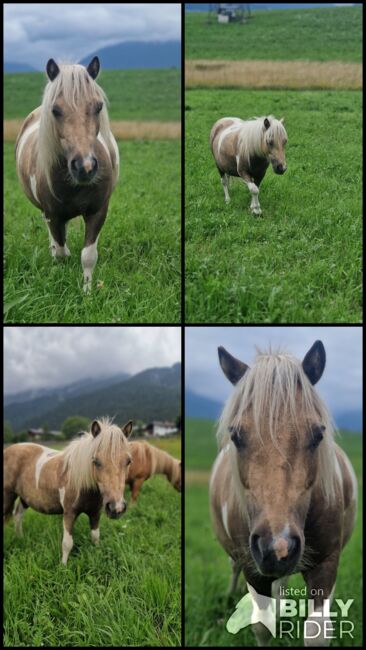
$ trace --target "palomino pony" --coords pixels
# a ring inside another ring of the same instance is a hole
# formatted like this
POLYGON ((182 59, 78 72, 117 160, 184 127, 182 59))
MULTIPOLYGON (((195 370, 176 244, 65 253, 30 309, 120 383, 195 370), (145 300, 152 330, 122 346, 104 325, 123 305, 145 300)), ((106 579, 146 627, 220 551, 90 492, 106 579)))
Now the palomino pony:
POLYGON ((93 270, 97 260, 97 243, 100 231, 107 214, 109 199, 118 179, 119 169, 119 156, 117 144, 110 130, 106 105, 107 99, 102 89, 95 82, 100 66, 98 57, 94 57, 86 69, 83 65, 57 65, 53 59, 48 60, 46 69, 49 81, 44 92, 42 105, 34 110, 26 119, 17 138, 16 147, 17 172, 25 193, 30 201, 43 212, 49 231, 52 257, 64 257, 71 254, 66 244, 66 224, 72 218, 82 214, 85 224, 85 239, 81 257, 84 276, 84 292, 90 291, 93 270))
POLYGON ((20 443, 9 446, 4 452, 4 518, 10 517, 15 500, 20 497, 14 513, 17 532, 22 533, 21 519, 25 508, 30 507, 37 511, 47 514, 63 514, 64 534, 62 544, 62 561, 65 565, 73 545, 72 531, 75 520, 83 512, 89 516, 92 542, 99 543, 99 520, 103 506, 107 516, 114 519, 120 517, 128 508, 123 496, 131 458, 130 446, 127 439, 133 429, 131 420, 121 429, 106 419, 92 421, 91 431, 71 442, 64 451, 58 452, 43 446, 31 443, 20 443))
POLYGON ((170 455, 166 452, 155 447, 143 441, 130 442, 130 447, 132 459, 127 480, 128 485, 131 487, 132 497, 132 502, 136 502, 138 494, 143 482, 155 474, 165 474, 168 480, 177 491, 181 491, 181 462, 170 455))
MULTIPOLYGON (((221 449, 213 468, 210 484, 210 497, 213 525, 219 540, 231 559, 233 572, 230 590, 234 590, 241 570, 249 588, 266 597, 275 597, 290 574, 301 572, 307 586, 309 598, 313 598, 315 610, 321 619, 324 599, 331 600, 334 592, 338 565, 342 549, 350 537, 354 524, 357 486, 354 472, 346 455, 334 442, 331 420, 325 405, 313 387, 321 377, 325 366, 325 351, 322 343, 317 340, 301 362, 286 353, 258 353, 255 365, 251 368, 233 357, 223 348, 219 348, 219 357, 222 370, 236 389, 225 405, 219 424, 218 433, 221 449)), ((304 645, 328 645, 323 632, 311 642, 313 620, 309 616, 304 627, 309 632, 304 645)), ((268 642, 267 630, 261 622, 256 624, 255 631, 259 645, 268 642)))
POLYGON ((284 148, 287 141, 287 135, 284 125, 284 119, 278 120, 271 116, 245 121, 238 118, 223 118, 218 120, 212 128, 210 135, 210 145, 221 179, 226 203, 230 202, 229 189, 229 176, 241 177, 249 189, 252 198, 250 208, 253 214, 260 215, 261 211, 258 197, 260 184, 271 162, 275 174, 282 174, 286 171, 285 152, 284 148))

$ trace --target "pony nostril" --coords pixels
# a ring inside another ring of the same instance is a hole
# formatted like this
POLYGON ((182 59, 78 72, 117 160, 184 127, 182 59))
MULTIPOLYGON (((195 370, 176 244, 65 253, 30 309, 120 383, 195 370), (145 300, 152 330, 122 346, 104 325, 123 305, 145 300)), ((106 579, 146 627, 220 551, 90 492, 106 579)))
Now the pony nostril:
POLYGON ((288 558, 296 556, 299 552, 300 548, 300 538, 297 536, 293 536, 288 539, 288 558))
POLYGON ((125 513, 127 509, 127 503, 124 501, 122 505, 122 513, 125 513))

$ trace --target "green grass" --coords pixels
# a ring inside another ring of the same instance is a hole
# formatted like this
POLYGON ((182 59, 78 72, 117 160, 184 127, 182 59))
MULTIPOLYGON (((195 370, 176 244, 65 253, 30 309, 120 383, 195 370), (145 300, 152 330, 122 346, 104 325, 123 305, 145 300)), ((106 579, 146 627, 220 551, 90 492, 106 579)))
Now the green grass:
POLYGON ((185 58, 190 59, 217 59, 240 60, 244 59, 277 60, 296 60, 362 62, 362 7, 347 7, 343 8, 302 9, 267 11, 255 11, 251 20, 245 25, 232 23, 227 25, 219 24, 214 20, 212 24, 207 25, 207 13, 189 12, 185 13, 185 58))
POLYGON ((185 209, 186 319, 188 323, 252 323, 361 322, 362 315, 361 262, 362 239, 361 222, 361 93, 354 91, 282 91, 192 90, 186 92, 185 209), (218 118, 227 115, 246 117, 269 114, 285 117, 289 140, 286 151, 288 169, 283 177, 276 176, 270 168, 261 186, 259 198, 263 213, 262 217, 253 217, 249 210, 250 194, 241 180, 231 179, 231 203, 226 206, 218 173, 209 148, 208 140, 211 127, 218 118))
POLYGON ((83 244, 84 224, 81 218, 70 220, 68 230, 68 243, 72 256, 65 260, 52 260, 48 248, 48 234, 40 212, 26 199, 16 176, 13 145, 5 143, 5 323, 83 323, 180 322, 180 146, 178 141, 125 141, 120 145, 121 161, 121 178, 112 196, 106 221, 102 229, 98 247, 99 258, 94 272, 92 294, 83 296, 80 256, 83 244), (99 280, 105 284, 100 288, 96 288, 99 280))
MULTIPOLYGON (((180 120, 181 104, 180 98, 181 92, 181 71, 172 69, 170 70, 133 70, 103 71, 98 82, 106 93, 110 103, 109 112, 110 118, 116 120, 146 120, 171 121, 180 120)), ((11 119, 25 117, 41 103, 43 90, 46 82, 46 75, 42 73, 29 73, 25 74, 4 74, 4 113, 6 119, 11 119)))
MULTIPOLYGON (((102 514, 100 526, 101 537, 99 548, 91 544, 88 520, 85 514, 79 517, 74 528, 74 545, 66 569, 61 563, 62 517, 48 516, 29 510, 24 515, 24 537, 20 540, 15 534, 12 522, 5 529, 4 587, 4 643, 5 647, 26 646, 74 647, 79 646, 176 646, 181 644, 181 551, 180 528, 180 496, 168 483, 165 477, 157 476, 144 483, 136 506, 130 507, 119 521, 110 521, 102 514)), ((171 439, 168 446, 171 452, 180 455, 179 440, 171 439)))
MULTIPOLYGON (((224 596, 229 584, 231 571, 228 557, 214 536, 209 517, 208 489, 206 485, 192 484, 185 485, 185 625, 187 646, 220 647, 243 647, 256 645, 255 637, 250 629, 243 630, 234 636, 225 631, 226 623, 240 598, 240 594, 233 600, 224 596)), ((338 573, 335 597, 345 599, 354 598, 351 618, 355 625, 355 637, 351 643, 352 647, 362 645, 362 575, 361 568, 362 546, 362 494, 361 451, 362 439, 360 435, 344 433, 338 442, 346 450, 358 477, 360 498, 357 525, 350 541, 342 553, 338 573)), ((208 469, 216 455, 216 447, 213 422, 187 419, 186 426, 185 461, 187 470, 208 469)), ((304 587, 300 574, 290 578, 289 587, 304 587)), ((303 646, 302 639, 292 642, 276 640, 277 646, 303 646)), ((350 646, 349 638, 345 637, 332 643, 333 646, 350 646)))

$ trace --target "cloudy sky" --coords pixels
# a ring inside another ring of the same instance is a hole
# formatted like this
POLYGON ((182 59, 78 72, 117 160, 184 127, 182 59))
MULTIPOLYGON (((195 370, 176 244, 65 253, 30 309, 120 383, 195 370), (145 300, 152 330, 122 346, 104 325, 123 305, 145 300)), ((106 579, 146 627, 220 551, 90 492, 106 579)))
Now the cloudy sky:
POLYGON ((62 4, 40 4, 4 3, 4 46, 5 60, 9 62, 27 63, 42 71, 49 57, 77 61, 97 49, 126 41, 156 41, 179 40, 181 32, 181 8, 179 4, 172 3, 164 4, 157 3, 141 4, 111 4, 107 3, 87 4, 72 3, 62 4))
POLYGON ((42 387, 53 387, 63 385, 89 377, 101 377, 126 372, 132 374, 153 366, 169 366, 181 359, 180 327, 110 327, 106 328, 90 327, 4 327, 4 381, 6 394, 42 387))
POLYGON ((362 399, 362 328, 358 327, 242 327, 237 328, 219 327, 206 328, 194 327, 186 329, 186 342, 185 346, 186 366, 185 375, 187 388, 195 392, 222 402, 228 397, 232 389, 230 384, 220 369, 217 352, 217 347, 222 344, 229 352, 249 365, 252 365, 255 357, 255 345, 262 349, 279 346, 302 359, 315 340, 321 339, 325 347, 327 358, 326 368, 317 388, 331 411, 361 409, 362 399))

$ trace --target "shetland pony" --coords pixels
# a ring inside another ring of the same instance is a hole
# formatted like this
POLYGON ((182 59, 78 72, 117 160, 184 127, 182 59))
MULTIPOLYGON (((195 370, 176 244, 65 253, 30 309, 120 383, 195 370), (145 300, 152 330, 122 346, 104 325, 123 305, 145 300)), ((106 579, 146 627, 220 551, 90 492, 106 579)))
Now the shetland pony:
POLYGON ((130 445, 132 460, 129 471, 127 482, 131 489, 131 493, 132 503, 136 502, 138 494, 143 482, 155 474, 165 474, 168 480, 176 490, 181 491, 181 462, 170 455, 166 452, 155 447, 143 441, 131 442, 130 445))
POLYGON ((97 241, 107 213, 110 196, 118 180, 119 168, 119 156, 117 144, 110 130, 106 105, 107 101, 105 94, 95 81, 100 69, 99 57, 94 57, 86 69, 83 65, 57 65, 53 59, 48 60, 46 71, 49 80, 44 92, 42 105, 34 110, 26 119, 16 140, 16 162, 19 179, 28 198, 42 212, 49 231, 51 253, 53 257, 64 257, 71 254, 66 244, 66 223, 73 218, 82 214, 85 224, 85 238, 81 258, 84 277, 84 292, 90 291, 93 270, 97 260, 97 241))
POLYGON ((210 135, 210 144, 212 153, 221 178, 226 203, 230 202, 229 189, 229 176, 241 177, 246 184, 251 194, 251 203, 250 208, 253 214, 260 215, 261 211, 258 197, 259 193, 259 186, 271 162, 275 174, 282 174, 286 171, 285 152, 284 148, 287 142, 287 135, 284 125, 284 119, 278 120, 272 116, 245 121, 238 118, 223 118, 218 120, 212 128, 210 135))
MULTIPOLYGON (((230 590, 235 590, 239 573, 243 571, 246 582, 260 595, 274 598, 290 574, 301 572, 308 588, 308 597, 313 599, 322 632, 311 641, 313 619, 309 616, 304 627, 309 632, 304 645, 328 645, 324 627, 329 619, 321 614, 324 600, 333 596, 341 551, 349 539, 354 525, 357 487, 354 472, 346 455, 334 442, 331 419, 326 407, 314 388, 325 368, 325 351, 322 342, 316 341, 301 363, 292 356, 281 352, 259 353, 252 369, 232 356, 223 348, 219 348, 219 358, 222 370, 236 389, 225 405, 218 427, 218 437, 221 450, 213 467, 210 484, 210 500, 213 525, 218 539, 231 558, 233 572, 230 590)), ((269 633, 261 622, 254 626, 259 645, 268 643, 269 633)))
POLYGON ((94 543, 99 543, 99 520, 103 506, 107 516, 113 519, 119 518, 126 510, 127 506, 123 496, 131 458, 130 446, 127 439, 133 429, 131 420, 121 429, 106 419, 92 421, 91 431, 71 442, 64 451, 58 452, 35 443, 20 443, 9 446, 4 452, 4 519, 10 518, 15 500, 19 497, 14 513, 17 532, 22 533, 22 515, 27 506, 46 514, 63 514, 62 562, 66 564, 73 545, 72 530, 76 519, 82 511, 88 515, 91 529, 91 538, 94 543))

